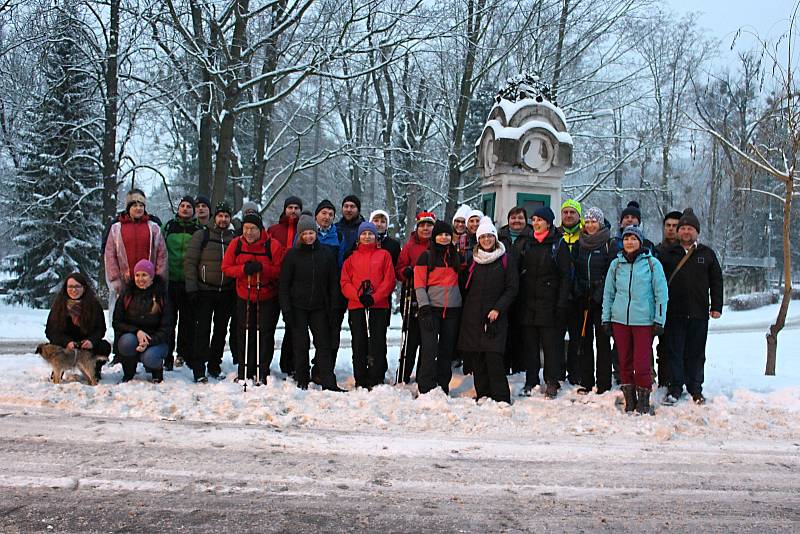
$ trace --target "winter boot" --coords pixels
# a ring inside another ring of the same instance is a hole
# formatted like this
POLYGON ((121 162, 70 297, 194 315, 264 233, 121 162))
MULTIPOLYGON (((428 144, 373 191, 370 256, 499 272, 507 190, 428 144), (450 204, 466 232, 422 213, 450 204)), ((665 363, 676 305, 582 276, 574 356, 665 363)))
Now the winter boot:
POLYGON ((637 394, 636 405, 636 412, 639 414, 649 414, 650 408, 650 393, 651 393, 649 388, 637 387, 636 390, 637 394))
POLYGON ((630 384, 624 384, 619 387, 623 393, 625 403, 624 410, 625 413, 630 413, 634 411, 636 402, 635 394, 634 385, 630 384))
POLYGON ((105 362, 104 360, 97 360, 95 364, 95 368, 94 377, 98 383, 101 379, 101 371, 103 366, 105 362))
POLYGON ((158 369, 152 368, 154 369, 150 369, 150 371, 152 379, 152 383, 157 384, 159 384, 163 382, 163 369, 158 369))
POLYGON ((134 357, 129 357, 117 356, 117 359, 121 361, 123 369, 123 375, 122 382, 129 382, 134 378, 138 364, 138 358, 134 357))
POLYGON ((544 395, 546 399, 555 399, 557 395, 559 387, 559 384, 555 382, 550 382, 552 383, 547 383, 544 395))

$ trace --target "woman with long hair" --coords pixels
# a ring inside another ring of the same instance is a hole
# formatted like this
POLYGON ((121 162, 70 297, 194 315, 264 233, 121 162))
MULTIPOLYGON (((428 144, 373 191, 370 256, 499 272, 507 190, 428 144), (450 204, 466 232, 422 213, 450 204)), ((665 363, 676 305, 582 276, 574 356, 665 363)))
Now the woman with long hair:
MULTIPOLYGON (((103 339, 106 329, 104 313, 88 278, 80 272, 73 272, 66 277, 59 291, 54 298, 46 323, 45 334, 50 343, 58 345, 70 350, 79 349, 92 351, 95 355, 107 357, 111 352, 111 345, 103 339)), ((105 361, 98 361, 95 368, 95 378, 99 381, 101 377, 101 367, 105 361)))

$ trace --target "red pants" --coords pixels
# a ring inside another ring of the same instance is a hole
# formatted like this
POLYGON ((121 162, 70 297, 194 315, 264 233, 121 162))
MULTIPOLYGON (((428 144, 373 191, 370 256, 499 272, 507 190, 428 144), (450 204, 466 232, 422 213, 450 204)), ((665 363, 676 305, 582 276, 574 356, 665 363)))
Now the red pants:
POLYGON ((612 323, 614 342, 618 352, 620 376, 621 384, 634 384, 638 387, 650 389, 652 385, 651 358, 653 337, 652 332, 652 326, 628 326, 617 323, 612 323))

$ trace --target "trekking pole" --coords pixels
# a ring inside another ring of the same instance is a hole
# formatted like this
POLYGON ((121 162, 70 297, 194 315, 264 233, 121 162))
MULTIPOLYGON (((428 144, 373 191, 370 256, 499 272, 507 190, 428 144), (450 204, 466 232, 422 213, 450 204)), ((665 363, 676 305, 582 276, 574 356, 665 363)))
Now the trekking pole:
POLYGON ((260 302, 258 298, 259 297, 261 285, 260 280, 260 271, 256 275, 256 352, 256 386, 261 385, 260 354, 260 302))
POLYGON ((576 353, 577 358, 581 358, 583 354, 584 342, 585 338, 588 319, 589 308, 591 301, 591 294, 587 299, 583 314, 583 320, 581 332, 576 353))
POLYGON ((247 392, 247 377, 249 362, 249 349, 250 311, 251 287, 251 276, 247 275, 247 291, 245 331, 244 356, 243 361, 244 359, 243 386, 243 392, 247 392))
POLYGON ((411 302, 410 284, 405 280, 401 287, 401 297, 402 301, 401 314, 402 321, 401 332, 401 346, 399 356, 395 385, 399 384, 403 379, 406 360, 407 342, 409 323, 409 318, 411 302))
MULTIPOLYGON (((374 363, 372 360, 372 352, 369 345, 370 339, 371 337, 369 323, 369 308, 365 306, 364 309, 365 313, 365 317, 367 340, 367 347, 368 353, 367 357, 368 365, 371 367, 374 363)), ((361 294, 372 294, 372 289, 371 280, 367 279, 362 282, 360 288, 361 294)))

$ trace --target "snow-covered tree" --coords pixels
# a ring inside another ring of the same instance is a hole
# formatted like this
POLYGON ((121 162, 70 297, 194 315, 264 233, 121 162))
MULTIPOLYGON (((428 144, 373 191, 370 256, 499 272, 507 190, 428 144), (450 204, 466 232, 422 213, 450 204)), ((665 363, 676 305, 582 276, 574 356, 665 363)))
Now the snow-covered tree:
POLYGON ((48 306, 62 279, 71 272, 79 271, 94 279, 99 271, 102 200, 102 177, 99 168, 99 111, 94 93, 96 85, 83 67, 84 56, 81 49, 82 35, 79 23, 65 13, 58 13, 53 20, 53 32, 42 52, 41 69, 44 92, 30 111, 20 153, 21 165, 19 171, 8 188, 10 207, 8 212, 16 218, 16 228, 11 235, 17 252, 6 258, 4 268, 14 276, 3 283, 8 292, 6 298, 13 303, 23 303, 39 307, 48 306))

